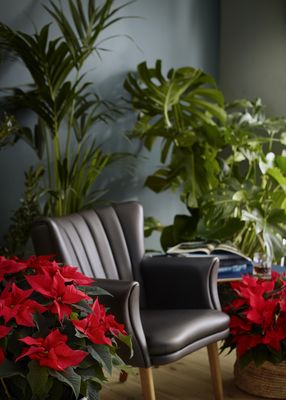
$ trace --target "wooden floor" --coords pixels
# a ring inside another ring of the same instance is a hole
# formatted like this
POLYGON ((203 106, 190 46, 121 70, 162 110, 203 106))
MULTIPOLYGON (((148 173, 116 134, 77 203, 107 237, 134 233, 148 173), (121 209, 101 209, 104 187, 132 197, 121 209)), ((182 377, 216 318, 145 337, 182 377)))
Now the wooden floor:
MULTIPOLYGON (((213 398, 211 382, 209 373, 207 353, 206 349, 202 349, 175 363, 153 369, 157 400, 212 400, 213 398)), ((113 376, 111 381, 105 386, 101 394, 100 400, 142 400, 138 370, 134 369, 134 373, 130 375, 125 383, 118 383, 118 372, 113 376)), ((261 398, 244 393, 235 386, 233 380, 233 368, 235 353, 228 355, 224 354, 220 355, 220 360, 222 372, 225 400, 261 400, 261 398)))

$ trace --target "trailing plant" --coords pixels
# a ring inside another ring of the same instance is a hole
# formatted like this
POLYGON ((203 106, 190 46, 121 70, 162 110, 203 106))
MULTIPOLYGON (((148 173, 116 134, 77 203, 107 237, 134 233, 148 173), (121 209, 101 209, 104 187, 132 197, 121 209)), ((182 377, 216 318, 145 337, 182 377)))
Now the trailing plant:
POLYGON ((277 145, 285 145, 285 118, 267 118, 263 106, 259 99, 253 102, 242 100, 229 105, 224 105, 223 95, 217 88, 213 79, 202 71, 191 68, 181 68, 169 71, 166 78, 162 74, 160 61, 156 62, 155 68, 147 68, 146 62, 137 67, 137 75, 129 74, 125 82, 125 88, 130 93, 132 105, 138 112, 138 119, 131 136, 141 139, 149 151, 157 139, 161 138, 161 167, 146 179, 145 185, 156 192, 172 189, 180 193, 180 197, 190 215, 175 215, 173 224, 162 228, 158 221, 151 220, 147 221, 148 233, 158 225, 161 232, 161 243, 164 250, 180 242, 200 239, 209 240, 230 241, 250 257, 257 251, 265 251, 274 259, 279 260, 284 251, 282 240, 286 235, 286 203, 285 199, 286 181, 286 156, 277 145))
POLYGON ((92 55, 100 55, 101 51, 106 50, 102 46, 101 34, 122 19, 119 12, 130 3, 126 3, 116 6, 114 0, 106 0, 99 5, 96 0, 81 1, 77 0, 68 0, 63 8, 61 2, 51 0, 44 7, 52 21, 33 34, 16 31, 0 22, 0 48, 6 49, 22 62, 31 75, 32 83, 24 87, 16 87, 1 100, 7 108, 31 110, 36 117, 34 128, 24 127, 15 135, 30 145, 34 150, 45 171, 40 183, 42 194, 40 207, 44 214, 60 215, 74 212, 93 203, 102 194, 95 190, 94 184, 100 174, 113 162, 123 155, 107 153, 102 150, 103 138, 99 138, 95 126, 98 122, 108 122, 119 109, 111 103, 102 101, 94 91, 92 82, 88 81, 86 63, 92 55), (52 23, 58 30, 59 34, 55 36, 50 33, 52 23))

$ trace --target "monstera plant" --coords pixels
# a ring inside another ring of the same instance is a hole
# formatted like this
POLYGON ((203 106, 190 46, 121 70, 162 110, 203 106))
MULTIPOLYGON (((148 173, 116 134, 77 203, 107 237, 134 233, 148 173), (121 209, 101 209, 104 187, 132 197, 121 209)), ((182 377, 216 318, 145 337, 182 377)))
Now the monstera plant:
POLYGON ((52 21, 33 34, 16 31, 0 22, 0 47, 22 62, 31 76, 31 82, 25 87, 15 87, 2 99, 4 106, 16 110, 29 110, 35 115, 35 123, 33 127, 22 127, 16 134, 16 139, 22 139, 34 149, 44 173, 34 172, 34 176, 38 177, 38 190, 40 187, 40 208, 44 214, 63 215, 90 206, 98 198, 99 192, 94 190, 94 183, 108 165, 123 155, 107 153, 102 150, 102 137, 97 136, 96 122, 108 122, 116 110, 112 104, 102 101, 94 90, 92 83, 88 78, 86 63, 92 55, 99 55, 103 48, 101 35, 111 26, 122 19, 120 12, 128 3, 116 5, 114 0, 106 0, 99 3, 95 0, 67 0, 63 6, 61 2, 51 0, 44 7, 52 21), (57 28, 58 35, 51 35, 51 25, 57 28))
POLYGON ((136 72, 128 74, 124 86, 131 96, 131 103, 138 113, 138 117, 132 136, 141 140, 150 151, 155 141, 161 139, 161 167, 146 179, 145 185, 157 193, 170 189, 176 190, 189 213, 185 215, 175 215, 173 224, 163 227, 156 219, 149 218, 146 232, 150 233, 153 228, 161 231, 161 242, 163 249, 183 241, 202 239, 207 240, 230 241, 248 256, 252 256, 255 251, 266 251, 272 258, 279 260, 284 251, 282 241, 286 234, 286 156, 282 149, 286 142, 285 131, 285 118, 267 118, 260 100, 252 102, 245 100, 237 101, 230 105, 224 105, 224 97, 212 77, 199 70, 189 67, 169 71, 166 77, 161 73, 161 61, 157 61, 155 67, 148 68, 145 62, 139 65, 136 72))

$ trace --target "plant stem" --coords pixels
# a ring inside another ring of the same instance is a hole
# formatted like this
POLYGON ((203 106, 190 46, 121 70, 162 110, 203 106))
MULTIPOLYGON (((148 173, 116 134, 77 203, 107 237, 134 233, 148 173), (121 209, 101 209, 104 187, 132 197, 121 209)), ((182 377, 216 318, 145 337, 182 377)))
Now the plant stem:
POLYGON ((46 138, 46 152, 47 162, 48 178, 49 186, 51 189, 52 185, 52 165, 50 153, 50 137, 47 131, 45 132, 46 138))
POLYGON ((6 393, 7 398, 12 400, 12 396, 10 394, 6 385, 4 381, 4 378, 0 378, 1 380, 2 385, 4 389, 5 395, 6 393))
POLYGON ((59 197, 56 201, 56 205, 55 210, 54 210, 57 216, 61 216, 62 214, 62 202, 61 185, 59 173, 60 152, 59 131, 58 121, 57 120, 55 116, 54 121, 53 143, 54 153, 54 182, 55 188, 59 197))
MULTIPOLYGON (((68 120, 67 135, 65 149, 65 156, 68 161, 69 159, 69 152, 71 137, 72 123, 73 123, 75 108, 75 97, 72 102, 70 113, 68 120)), ((79 78, 79 69, 77 69, 75 80, 76 84, 78 82, 79 78)), ((69 167, 69 161, 68 163, 68 169, 69 167)))

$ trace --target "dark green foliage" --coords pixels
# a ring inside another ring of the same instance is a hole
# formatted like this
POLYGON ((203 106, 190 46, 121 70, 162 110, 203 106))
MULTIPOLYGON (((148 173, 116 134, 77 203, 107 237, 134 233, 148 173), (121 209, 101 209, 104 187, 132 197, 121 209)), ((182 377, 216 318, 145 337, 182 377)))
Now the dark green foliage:
POLYGON ((44 171, 42 167, 36 169, 30 168, 25 174, 25 188, 23 196, 20 200, 20 206, 14 213, 11 219, 11 224, 8 231, 4 237, 3 243, 0 249, 0 254, 5 256, 16 255, 19 257, 23 257, 25 253, 25 249, 30 232, 31 226, 33 222, 41 213, 39 203, 40 195, 39 182, 43 175, 44 171))
POLYGON ((162 246, 164 250, 179 242, 198 239, 230 241, 251 257, 255 251, 265 251, 278 262, 285 251, 281 240, 286 237, 286 156, 281 150, 286 143, 285 129, 286 123, 284 118, 268 118, 259 99, 253 102, 240 100, 228 105, 224 105, 223 94, 219 91, 213 78, 199 70, 189 67, 168 71, 166 78, 161 71, 161 62, 157 61, 154 68, 148 68, 145 62, 137 66, 137 74, 129 74, 125 82, 125 88, 130 93, 132 106, 138 111, 138 119, 131 136, 141 139, 147 149, 151 150, 156 140, 161 139, 161 167, 146 178, 145 185, 157 193, 171 189, 178 192, 190 215, 176 215, 172 224, 164 228, 160 226, 162 246))

